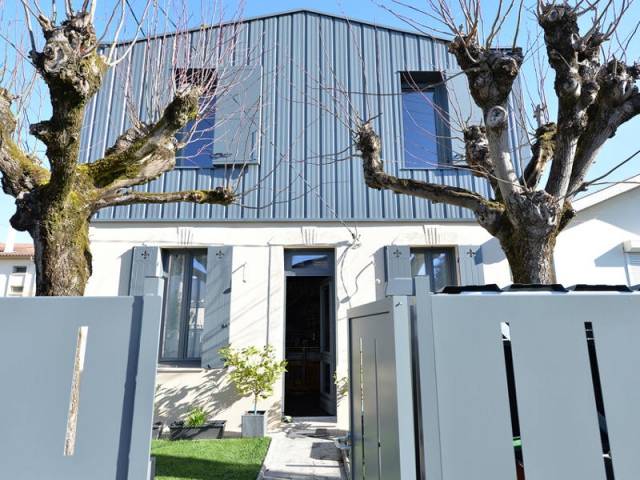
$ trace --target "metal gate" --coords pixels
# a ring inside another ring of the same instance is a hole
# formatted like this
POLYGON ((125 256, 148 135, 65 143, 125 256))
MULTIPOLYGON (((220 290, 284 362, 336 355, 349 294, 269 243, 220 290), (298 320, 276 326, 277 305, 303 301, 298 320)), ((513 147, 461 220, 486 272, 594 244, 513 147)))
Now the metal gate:
POLYGON ((390 480, 402 478, 416 478, 416 461, 414 435, 413 393, 411 373, 411 330, 407 297, 393 297, 382 301, 349 310, 349 337, 351 357, 350 368, 351 434, 352 441, 351 470, 353 479, 378 479, 390 480))

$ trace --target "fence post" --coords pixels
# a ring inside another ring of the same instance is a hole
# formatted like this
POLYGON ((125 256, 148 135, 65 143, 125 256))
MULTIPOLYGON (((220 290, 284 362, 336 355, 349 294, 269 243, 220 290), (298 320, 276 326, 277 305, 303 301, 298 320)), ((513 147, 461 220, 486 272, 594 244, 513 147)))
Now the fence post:
POLYGON ((393 321, 395 348, 395 359, 398 417, 398 432, 400 443, 399 447, 400 461, 400 476, 402 480, 417 479, 417 451, 415 441, 414 396, 413 388, 412 341, 411 315, 408 296, 393 296, 392 300, 393 308, 393 321))
POLYGON ((431 480, 442 480, 441 450, 440 439, 439 412, 437 389, 433 320, 431 304, 432 296, 428 277, 417 276, 415 280, 416 310, 416 325, 417 347, 415 360, 418 370, 419 389, 417 393, 419 422, 422 426, 421 430, 422 442, 422 450, 419 454, 423 470, 422 477, 431 480))

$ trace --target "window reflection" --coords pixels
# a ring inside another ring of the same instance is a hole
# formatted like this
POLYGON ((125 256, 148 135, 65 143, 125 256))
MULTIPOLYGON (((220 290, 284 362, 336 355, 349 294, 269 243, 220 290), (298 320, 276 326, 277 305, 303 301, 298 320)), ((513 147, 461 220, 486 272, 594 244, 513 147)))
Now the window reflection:
POLYGON ((201 354, 201 339, 204 322, 206 291, 206 266, 207 260, 206 253, 197 251, 176 251, 165 254, 168 271, 167 287, 164 302, 163 335, 161 353, 161 360, 197 360, 201 354))
POLYGON ((455 266, 454 259, 456 258, 452 249, 412 249, 411 254, 411 262, 412 276, 428 276, 430 280, 430 285, 433 292, 438 291, 448 285, 456 285, 455 266))

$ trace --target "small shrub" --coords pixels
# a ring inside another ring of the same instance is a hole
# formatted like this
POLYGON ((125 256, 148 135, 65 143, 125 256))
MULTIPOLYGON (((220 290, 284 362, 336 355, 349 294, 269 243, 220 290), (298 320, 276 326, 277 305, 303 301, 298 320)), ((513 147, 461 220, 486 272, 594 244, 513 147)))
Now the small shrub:
POLYGON ((185 422, 185 426, 190 427, 200 427, 206 424, 208 416, 204 409, 200 407, 196 407, 190 411, 187 416, 185 422))
POLYGON ((266 346, 262 349, 252 346, 240 350, 236 350, 229 347, 221 348, 219 353, 225 361, 225 366, 230 368, 230 378, 241 395, 252 395, 254 402, 253 414, 257 414, 257 403, 259 398, 266 399, 273 393, 273 387, 278 378, 286 371, 287 361, 277 361, 272 346, 266 346))

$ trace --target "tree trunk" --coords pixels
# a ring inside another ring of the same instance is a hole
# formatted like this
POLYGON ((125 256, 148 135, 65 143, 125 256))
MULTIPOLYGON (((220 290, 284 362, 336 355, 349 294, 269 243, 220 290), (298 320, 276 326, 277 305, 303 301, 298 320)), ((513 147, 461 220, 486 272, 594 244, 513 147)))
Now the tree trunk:
POLYGON ((545 234, 529 231, 521 231, 515 232, 511 230, 508 235, 498 233, 498 238, 507 258, 511 270, 514 283, 529 284, 549 284, 556 283, 556 279, 553 264, 553 253, 556 241, 557 233, 555 232, 545 234))
POLYGON ((36 296, 82 296, 87 282, 91 274, 91 255, 89 247, 89 215, 84 212, 67 207, 50 207, 43 214, 43 218, 36 222, 29 230, 34 241, 36 276, 36 296))

